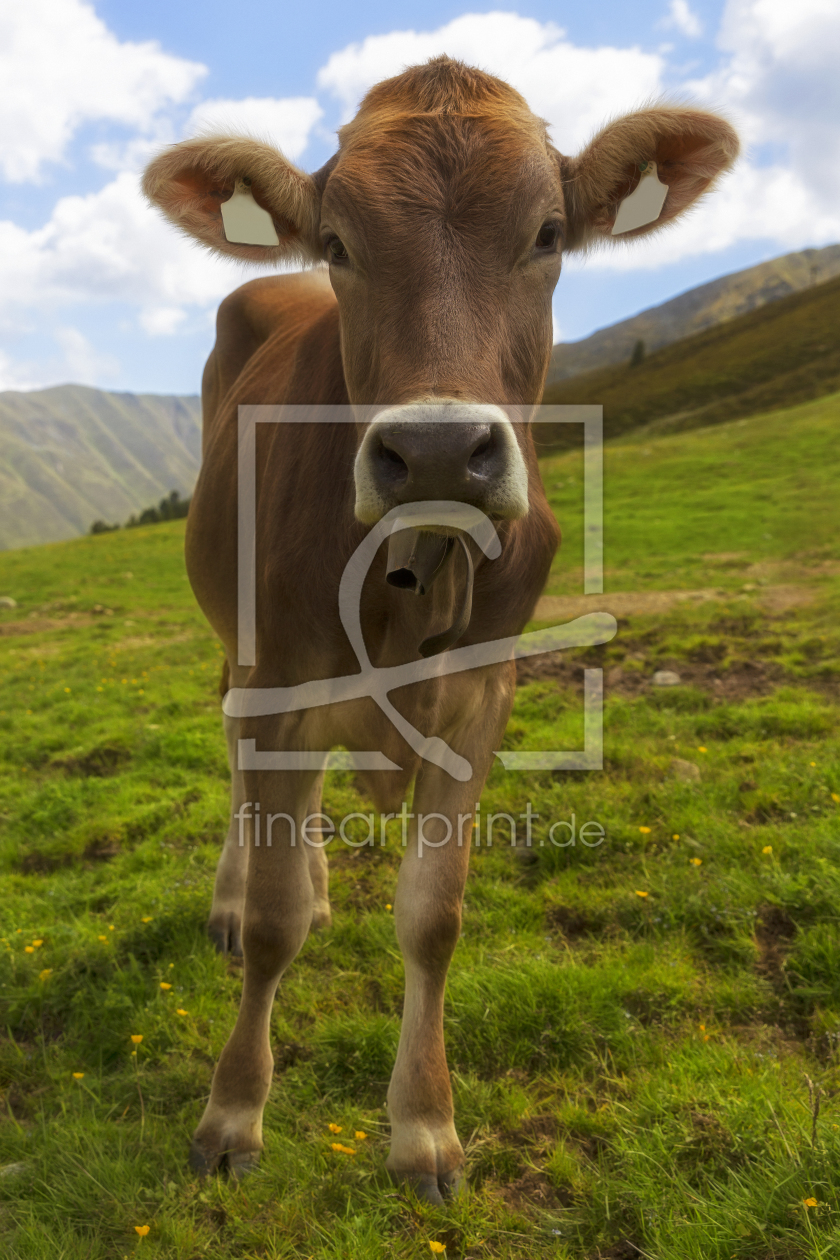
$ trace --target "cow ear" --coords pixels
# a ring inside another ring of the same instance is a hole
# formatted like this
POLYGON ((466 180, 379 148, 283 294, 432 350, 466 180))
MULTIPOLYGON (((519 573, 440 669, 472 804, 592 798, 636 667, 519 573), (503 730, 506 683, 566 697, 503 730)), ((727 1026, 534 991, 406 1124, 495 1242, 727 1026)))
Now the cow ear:
POLYGON ((620 203, 636 189, 643 171, 655 162, 658 180, 669 189, 657 219, 614 238, 621 240, 645 235, 674 220, 712 186, 717 177, 732 166, 739 152, 739 140, 732 126, 718 115, 683 107, 656 107, 629 114, 605 126, 576 158, 559 157, 568 217, 567 249, 582 249, 600 239, 611 236, 620 203))
POLYGON ((315 181, 288 161, 272 146, 247 137, 212 135, 176 144, 161 152, 148 166, 143 177, 143 192, 178 228, 220 253, 245 261, 264 263, 292 260, 316 261, 322 258, 318 235, 320 196, 315 181), (232 229, 230 212, 226 231, 221 206, 235 195, 246 208, 246 220, 256 221, 256 230, 232 229))

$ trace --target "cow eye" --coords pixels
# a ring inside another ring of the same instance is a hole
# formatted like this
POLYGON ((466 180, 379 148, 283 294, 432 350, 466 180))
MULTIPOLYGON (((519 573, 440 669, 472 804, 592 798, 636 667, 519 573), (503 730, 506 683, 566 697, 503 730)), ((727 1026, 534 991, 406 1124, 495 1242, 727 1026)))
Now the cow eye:
POLYGON ((557 242, 558 236, 558 229, 555 223, 547 222, 540 229, 537 235, 535 244, 537 249, 548 250, 553 249, 557 242))
POLYGON ((331 237, 327 243, 328 251, 332 260, 337 261, 345 261, 348 257, 347 251, 341 240, 337 237, 331 237))

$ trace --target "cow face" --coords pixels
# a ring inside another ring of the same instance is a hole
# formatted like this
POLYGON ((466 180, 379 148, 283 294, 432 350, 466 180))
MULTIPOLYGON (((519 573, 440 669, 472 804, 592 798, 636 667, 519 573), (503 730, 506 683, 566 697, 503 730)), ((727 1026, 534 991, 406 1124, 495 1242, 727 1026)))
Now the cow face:
POLYGON ((729 125, 714 115, 678 107, 648 109, 611 123, 573 160, 558 154, 520 95, 500 80, 442 57, 376 86, 365 99, 355 120, 341 130, 339 151, 321 172, 307 177, 266 144, 230 137, 210 137, 174 146, 152 162, 143 181, 147 194, 183 229, 218 251, 263 262, 276 258, 326 263, 340 312, 342 358, 348 394, 363 420, 355 468, 356 515, 369 524, 402 502, 446 498, 467 502, 498 518, 517 518, 528 510, 528 477, 513 416, 526 419, 540 397, 551 347, 551 300, 564 252, 609 236, 621 200, 632 191, 646 162, 654 161, 669 193, 658 221, 628 234, 638 236, 669 222, 705 191, 737 154, 737 139, 729 125), (225 237, 220 207, 245 180, 256 202, 271 215, 278 245, 236 244, 225 237))

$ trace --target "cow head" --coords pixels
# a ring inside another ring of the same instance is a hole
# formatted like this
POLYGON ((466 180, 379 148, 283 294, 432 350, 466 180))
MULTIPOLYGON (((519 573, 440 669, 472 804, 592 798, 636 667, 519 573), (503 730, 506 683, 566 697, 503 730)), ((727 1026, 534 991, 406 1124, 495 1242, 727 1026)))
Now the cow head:
POLYGON ((350 401, 366 412, 355 468, 356 515, 367 524, 406 501, 451 499, 472 503, 493 518, 518 518, 528 511, 528 481, 520 426, 510 422, 539 401, 552 345, 551 301, 564 253, 609 237, 620 202, 634 189, 644 164, 653 160, 669 192, 658 221, 627 234, 636 237, 661 228, 693 203, 734 160, 739 145, 731 126, 715 115, 683 107, 645 109, 608 124, 574 159, 559 154, 521 96, 506 83, 446 58, 439 58, 378 85, 365 98, 355 119, 340 131, 338 153, 314 176, 296 169, 276 149, 252 139, 212 135, 175 145, 156 157, 145 174, 144 191, 176 225, 215 250, 242 260, 327 263, 340 314, 343 365, 350 401), (243 245, 226 240, 220 208, 243 179, 274 222, 278 245, 243 245))

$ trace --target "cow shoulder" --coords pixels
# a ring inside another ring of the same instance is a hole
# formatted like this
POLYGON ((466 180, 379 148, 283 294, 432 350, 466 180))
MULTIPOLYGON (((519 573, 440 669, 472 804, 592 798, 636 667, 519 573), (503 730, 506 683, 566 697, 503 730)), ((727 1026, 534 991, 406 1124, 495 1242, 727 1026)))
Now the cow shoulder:
MULTIPOLYGON (((322 270, 262 278, 246 283, 223 300, 217 314, 216 341, 205 367, 202 383, 202 407, 206 436, 225 400, 240 380, 261 349, 271 341, 275 371, 291 372, 299 340, 336 303, 327 276, 322 270)), ((263 401, 252 398, 240 398, 244 402, 263 401)))

